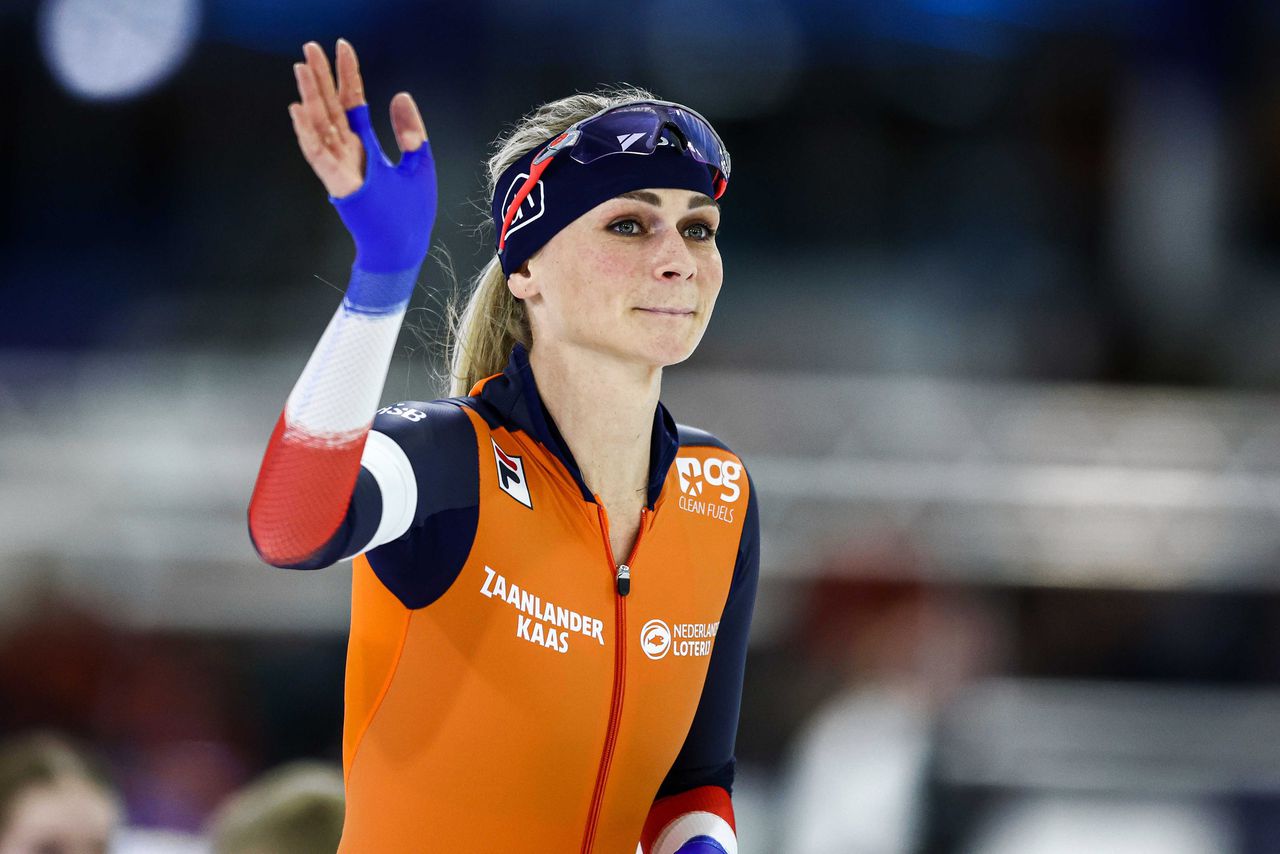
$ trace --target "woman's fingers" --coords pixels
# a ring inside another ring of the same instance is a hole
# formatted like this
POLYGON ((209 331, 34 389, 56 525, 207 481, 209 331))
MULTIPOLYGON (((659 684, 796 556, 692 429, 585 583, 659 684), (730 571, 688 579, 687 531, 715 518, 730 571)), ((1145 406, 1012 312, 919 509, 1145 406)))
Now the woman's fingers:
POLYGON ((342 110, 349 110, 366 102, 364 90, 357 59, 354 49, 345 39, 339 39, 336 48, 336 58, 338 74, 338 99, 342 110))
POLYGON ((311 41, 303 46, 304 56, 316 82, 318 91, 330 122, 340 127, 345 125, 343 112, 336 91, 332 71, 326 55, 318 43, 311 41))
POLYGON ((337 145, 340 141, 337 127, 331 120, 321 98, 313 73, 306 63, 294 63, 295 76, 301 98, 301 110, 303 120, 310 125, 316 136, 326 145, 337 145))
POLYGON ((424 124, 419 111, 411 95, 406 92, 401 92, 394 96, 390 105, 391 120, 397 144, 402 152, 416 151, 427 137, 424 124))
POLYGON ((360 175, 343 162, 342 157, 323 142, 310 121, 302 104, 293 102, 288 108, 300 149, 308 163, 332 196, 341 197, 353 192, 361 186, 362 180, 360 175))
POLYGON ((327 181, 328 175, 337 164, 337 159, 332 151, 326 146, 310 121, 302 104, 292 103, 287 107, 299 146, 304 157, 322 179, 327 181))

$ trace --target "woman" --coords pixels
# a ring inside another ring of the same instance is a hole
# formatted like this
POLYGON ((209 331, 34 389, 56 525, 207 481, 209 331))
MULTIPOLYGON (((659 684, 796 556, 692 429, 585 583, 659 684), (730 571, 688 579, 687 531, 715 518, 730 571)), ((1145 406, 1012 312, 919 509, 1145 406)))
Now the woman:
POLYGON ((60 736, 44 733, 13 737, 0 744, 0 854, 105 854, 121 819, 121 804, 105 779, 94 766, 93 762, 60 736))
POLYGON ((462 313, 452 348, 453 399, 383 407, 371 423, 401 319, 426 250, 436 205, 433 163, 421 117, 406 92, 392 98, 391 119, 403 158, 392 167, 371 131, 354 50, 338 42, 336 89, 323 49, 310 42, 295 69, 302 101, 289 106, 299 144, 357 242, 347 295, 289 397, 265 456, 249 511, 250 533, 261 556, 272 565, 311 569, 356 554, 346 694, 344 851, 629 852, 736 852, 730 791, 746 641, 758 573, 758 524, 754 492, 739 458, 709 434, 677 425, 659 401, 662 369, 689 357, 706 328, 723 276, 715 238, 730 159, 703 117, 637 89, 575 96, 541 106, 500 141, 488 165, 496 250, 462 313))

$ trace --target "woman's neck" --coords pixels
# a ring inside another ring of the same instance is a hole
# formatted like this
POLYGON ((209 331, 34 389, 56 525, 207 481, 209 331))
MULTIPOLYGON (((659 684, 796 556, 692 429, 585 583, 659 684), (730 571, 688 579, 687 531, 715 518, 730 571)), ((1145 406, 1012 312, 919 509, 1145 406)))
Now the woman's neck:
POLYGON ((553 342, 545 342, 530 349, 529 359, 545 409, 550 413, 573 454, 587 486, 604 500, 606 507, 636 492, 643 501, 647 482, 654 413, 659 399, 662 369, 623 362, 594 351, 589 352, 553 342))

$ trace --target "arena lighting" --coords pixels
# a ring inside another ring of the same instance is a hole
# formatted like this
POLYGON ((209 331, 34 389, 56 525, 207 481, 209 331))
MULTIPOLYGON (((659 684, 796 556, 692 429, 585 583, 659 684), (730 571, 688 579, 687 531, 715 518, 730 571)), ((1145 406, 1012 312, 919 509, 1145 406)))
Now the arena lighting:
POLYGON ((200 26, 200 0, 46 0, 39 9, 38 32, 44 58, 56 79, 71 93, 91 100, 119 100, 139 96, 166 80, 189 54, 200 26))

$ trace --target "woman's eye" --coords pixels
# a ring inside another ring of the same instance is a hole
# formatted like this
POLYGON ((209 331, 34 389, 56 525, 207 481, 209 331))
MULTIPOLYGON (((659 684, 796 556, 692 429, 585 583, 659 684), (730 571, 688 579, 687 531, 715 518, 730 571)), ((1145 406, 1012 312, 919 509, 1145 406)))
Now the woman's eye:
MULTIPOLYGON (((686 237, 701 242, 709 241, 714 238, 717 232, 707 222, 697 222, 684 227, 683 233, 686 237)), ((644 226, 638 221, 634 219, 624 219, 615 221, 608 226, 609 230, 620 235, 635 236, 644 233, 644 226)))
POLYGON ((695 223, 686 228, 686 235, 691 237, 696 240, 704 241, 713 239, 716 234, 716 230, 706 223, 695 223))
POLYGON ((640 225, 637 221, 630 219, 613 222, 609 228, 617 233, 627 235, 639 234, 640 230, 640 225))

